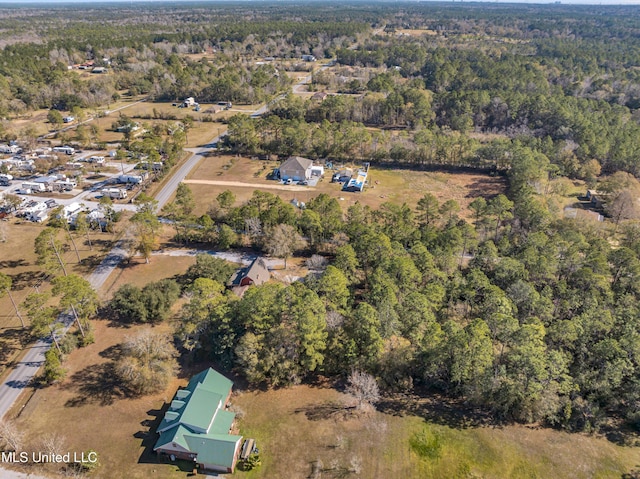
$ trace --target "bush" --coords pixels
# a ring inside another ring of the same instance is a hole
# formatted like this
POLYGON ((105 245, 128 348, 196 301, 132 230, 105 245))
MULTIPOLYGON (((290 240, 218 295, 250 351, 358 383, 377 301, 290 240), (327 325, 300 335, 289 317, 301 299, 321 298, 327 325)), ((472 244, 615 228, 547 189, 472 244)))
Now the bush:
POLYGON ((57 350, 52 348, 45 353, 45 359, 43 377, 45 382, 49 384, 62 380, 66 374, 66 370, 62 366, 61 357, 57 350))
POLYGON ((60 342, 60 348, 63 354, 69 354, 78 347, 78 337, 74 334, 69 333, 64 336, 60 342))
POLYGON ((148 330, 143 332, 127 340, 122 346, 123 355, 116 365, 116 372, 125 387, 135 395, 148 394, 165 389, 177 370, 176 351, 168 336, 161 334, 155 334, 148 330))
POLYGON ((438 459, 441 455, 442 451, 442 438, 440 434, 425 428, 422 431, 413 435, 410 440, 410 445, 413 451, 422 458, 429 459, 438 459))
POLYGON ((181 279, 181 283, 187 285, 199 278, 206 278, 214 280, 223 285, 227 283, 236 268, 231 264, 224 260, 207 254, 198 254, 196 257, 196 263, 188 268, 185 274, 181 279))

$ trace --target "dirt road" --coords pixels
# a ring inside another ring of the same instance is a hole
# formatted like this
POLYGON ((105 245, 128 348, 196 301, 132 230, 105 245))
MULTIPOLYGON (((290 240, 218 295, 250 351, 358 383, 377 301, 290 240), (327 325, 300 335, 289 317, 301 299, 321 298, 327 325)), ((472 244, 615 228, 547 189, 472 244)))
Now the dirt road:
POLYGON ((286 185, 279 183, 276 184, 248 183, 233 181, 205 180, 185 180, 182 182, 189 184, 199 184, 217 186, 228 186, 243 187, 259 189, 269 189, 293 191, 309 191, 308 186, 286 185))

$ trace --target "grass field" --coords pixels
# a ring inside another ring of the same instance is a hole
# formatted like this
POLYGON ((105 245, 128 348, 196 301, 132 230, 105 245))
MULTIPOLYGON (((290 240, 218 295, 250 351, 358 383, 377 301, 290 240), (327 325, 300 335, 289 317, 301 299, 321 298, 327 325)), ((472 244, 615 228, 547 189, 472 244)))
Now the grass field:
MULTIPOLYGON (((479 173, 454 173, 385 169, 371 167, 369 175, 371 185, 361 193, 342 192, 340 184, 330 182, 331 171, 327 171, 323 180, 315 187, 310 187, 301 192, 283 186, 281 190, 263 189, 278 195, 286 201, 296 199, 305 202, 321 193, 326 193, 339 199, 345 209, 357 201, 375 208, 387 201, 401 204, 405 202, 413 207, 426 192, 434 194, 442 202, 451 199, 457 200, 461 207, 461 217, 469 216, 468 205, 477 196, 491 197, 505 191, 506 183, 502 177, 493 177, 479 173)), ((203 214, 215 200, 216 196, 226 189, 230 190, 236 195, 238 205, 250 198, 254 190, 266 185, 278 185, 275 181, 267 179, 267 175, 277 166, 279 162, 254 160, 247 158, 227 155, 207 157, 187 178, 190 179, 252 183, 252 187, 240 187, 236 186, 189 184, 197 201, 196 214, 203 214)))
POLYGON ((375 412, 367 416, 345 418, 340 406, 345 400, 345 395, 329 388, 297 386, 292 388, 266 392, 258 391, 240 393, 233 402, 244 410, 245 417, 240 423, 242 435, 255 438, 261 453, 262 467, 247 473, 240 473, 239 477, 254 478, 360 477, 365 478, 515 478, 619 478, 637 465, 640 458, 640 449, 616 446, 605 439, 544 429, 537 429, 520 426, 488 427, 456 427, 441 421, 432 422, 417 415, 386 414, 375 412), (354 464, 361 464, 360 475, 345 473, 354 464), (314 463, 323 465, 323 476, 313 476, 314 463))

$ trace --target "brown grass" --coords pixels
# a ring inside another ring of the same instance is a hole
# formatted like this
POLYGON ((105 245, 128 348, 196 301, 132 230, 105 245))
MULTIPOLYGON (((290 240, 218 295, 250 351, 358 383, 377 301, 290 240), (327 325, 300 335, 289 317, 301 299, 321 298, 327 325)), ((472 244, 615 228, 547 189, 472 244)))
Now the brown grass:
MULTIPOLYGON (((35 291, 33 287, 41 283, 43 274, 40 266, 36 264, 36 256, 34 250, 34 240, 45 226, 21 220, 13 219, 6 223, 7 229, 7 241, 0 244, 0 270, 12 278, 12 295, 19 306, 27 295, 35 291)), ((28 339, 28 334, 23 330, 9 298, 5 296, 0 299, 0 373, 20 354, 28 339)), ((112 238, 110 234, 94 233, 90 236, 94 245, 94 250, 90 251, 88 245, 84 244, 84 237, 74 236, 82 263, 78 263, 75 251, 71 249, 63 255, 70 273, 87 274, 102 258, 110 247, 112 238)), ((43 291, 49 289, 49 283, 43 283, 39 290, 43 291)), ((28 326, 28 319, 23 313, 23 317, 28 326)), ((64 241, 69 242, 66 236, 64 241)))
MULTIPOLYGON (((426 192, 434 194, 442 202, 451 199, 456 200, 461 206, 461 217, 469 216, 468 205, 477 196, 491 197, 505 191, 506 183, 502 177, 493 177, 480 173, 455 173, 384 169, 373 168, 369 171, 371 186, 361 193, 342 192, 340 184, 330 182, 330 170, 326 173, 325 178, 315 187, 310 187, 303 191, 263 189, 278 195, 286 201, 296 199, 305 202, 321 193, 325 193, 338 199, 345 209, 357 201, 376 209, 384 202, 405 203, 413 207, 426 192)), ((189 179, 252 183, 252 187, 202 185, 196 184, 190 185, 198 202, 196 214, 203 214, 215 200, 216 196, 226 189, 230 190, 236 195, 238 205, 250 198, 254 190, 260 190, 262 185, 272 185, 277 184, 272 180, 266 180, 268 175, 279 163, 226 155, 208 157, 189 175, 189 179)))
POLYGON ((456 428, 445 424, 437 424, 411 414, 373 412, 368 415, 345 416, 344 404, 350 404, 344 394, 325 387, 298 386, 288 389, 262 392, 254 391, 241 393, 232 401, 245 411, 245 417, 240 423, 242 435, 257 439, 263 466, 249 473, 239 473, 240 477, 257 478, 292 477, 309 478, 315 464, 322 463, 324 471, 321 477, 338 477, 339 468, 349 467, 352 458, 359 458, 363 466, 359 476, 352 474, 343 477, 384 478, 449 478, 453 477, 514 478, 619 478, 638 464, 640 449, 620 447, 601 438, 522 426, 456 428), (441 448, 439 457, 432 459, 422 458, 410 447, 410 439, 417 433, 425 430, 440 437, 441 448), (332 463, 339 467, 330 471, 332 463))
MULTIPOLYGON (((66 379, 60 384, 40 390, 35 390, 17 419, 18 426, 26 432, 26 441, 32 447, 36 447, 40 438, 47 434, 56 433, 64 436, 67 450, 80 452, 92 449, 98 452, 101 466, 97 473, 91 477, 110 479, 123 478, 174 478, 185 476, 175 466, 158 464, 154 455, 149 449, 158 437, 149 433, 150 426, 158 423, 161 408, 170 400, 178 386, 186 384, 186 380, 194 371, 187 368, 179 378, 174 379, 165 391, 140 398, 126 398, 121 394, 110 373, 109 365, 113 357, 117 356, 117 346, 129 336, 151 326, 141 325, 122 327, 105 320, 92 321, 95 328, 96 343, 72 352, 63 364, 68 371, 66 379)), ((194 257, 181 257, 155 256, 150 264, 136 264, 113 272, 114 280, 99 292, 101 298, 108 298, 117 288, 126 283, 141 286, 149 282, 183 273, 194 261, 194 257)), ((172 335, 173 326, 168 322, 152 328, 157 332, 172 335)))

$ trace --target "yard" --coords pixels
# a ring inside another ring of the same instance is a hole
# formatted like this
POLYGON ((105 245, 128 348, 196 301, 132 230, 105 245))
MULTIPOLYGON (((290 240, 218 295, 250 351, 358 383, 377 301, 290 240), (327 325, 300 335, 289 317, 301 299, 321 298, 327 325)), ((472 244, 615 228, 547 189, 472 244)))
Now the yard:
POLYGON ((344 402, 347 396, 331 388, 300 385, 288 389, 242 392, 232 401, 246 414, 240 424, 242 435, 256 439, 263 465, 254 471, 238 474, 247 478, 325 478, 348 477, 377 478, 515 478, 619 478, 636 467, 640 458, 640 450, 618 446, 601 438, 546 429, 512 425, 500 427, 476 425, 471 419, 466 423, 436 400, 411 398, 411 408, 416 414, 408 413, 400 404, 393 404, 369 415, 352 417, 344 415, 344 402), (348 473, 349 469, 359 469, 361 474, 348 473), (323 469, 322 474, 313 475, 313 470, 323 469))
POLYGON ((279 162, 257 160, 229 155, 209 156, 188 176, 187 181, 197 199, 196 214, 204 214, 215 200, 216 196, 226 189, 230 190, 236 195, 238 204, 250 198, 254 190, 261 189, 278 195, 286 201, 295 199, 305 202, 321 193, 325 193, 338 199, 345 209, 357 202, 376 208, 385 202, 406 203, 414 208, 419 199, 427 193, 433 194, 442 202, 452 199, 461 205, 461 216, 466 217, 470 215, 468 205, 477 196, 492 197, 506 190, 506 181, 500 176, 492 177, 486 174, 462 172, 458 173, 417 171, 405 169, 384 169, 372 167, 369 173, 370 187, 366 187, 363 193, 341 192, 341 184, 330 182, 331 170, 326 171, 324 179, 315 187, 302 187, 281 185, 276 181, 267 179, 267 175, 278 166, 279 162), (217 182, 215 184, 189 183, 189 180, 217 182), (248 186, 240 186, 236 183, 242 183, 248 186))
MULTIPOLYGON (((150 449, 155 442, 155 434, 149 434, 150 425, 158 423, 161 408, 170 400, 179 385, 184 385, 194 371, 192 364, 182 368, 179 378, 174 379, 167 389, 157 394, 136 398, 127 398, 122 395, 109 372, 109 363, 117 354, 118 346, 125 338, 151 326, 139 325, 124 327, 106 320, 94 320, 96 342, 88 347, 76 350, 67 357, 64 366, 68 370, 66 379, 57 385, 42 389, 30 390, 24 398, 26 405, 18 404, 14 411, 20 411, 16 420, 19 427, 26 432, 25 442, 32 448, 37 448, 42 438, 55 433, 63 439, 64 450, 82 452, 91 449, 97 451, 101 466, 93 477, 110 479, 123 478, 127 479, 152 477, 162 479, 185 477, 175 466, 159 464, 150 449)), ((99 293, 101 298, 108 298, 116 289, 124 284, 140 285, 182 273, 195 261, 193 257, 176 257, 162 256, 153 258, 150 264, 134 262, 116 270, 108 282, 99 293)), ((171 335, 174 327, 168 322, 152 328, 158 332, 171 335)), ((41 472, 31 465, 30 472, 41 472)))
MULTIPOLYGON (((488 419, 438 397, 399 396, 385 399, 372 413, 355 415, 346 407, 353 404, 345 394, 324 381, 315 384, 275 390, 238 390, 231 401, 243 413, 239 425, 242 436, 257 439, 262 465, 250 473, 237 470, 235 475, 249 479, 284 477, 291 478, 323 477, 404 478, 442 477, 529 478, 563 477, 570 478, 618 478, 640 463, 640 450, 620 447, 602 438, 515 425, 493 426, 488 419)), ((151 449, 157 437, 154 431, 168 402, 178 386, 185 385, 189 377, 210 364, 191 364, 183 359, 180 374, 163 392, 139 398, 124 398, 109 372, 109 362, 118 354, 118 346, 126 337, 151 326, 140 325, 125 327, 103 320, 94 321, 96 342, 69 355, 64 365, 68 370, 66 379, 60 384, 40 390, 33 390, 15 410, 20 412, 16 422, 26 433, 26 442, 35 448, 43 438, 54 433, 60 437, 65 450, 82 452, 92 449, 98 452, 101 466, 92 477, 109 479, 150 477, 167 479, 188 477, 188 467, 158 463, 151 449)), ((141 285, 184 272, 195 261, 193 256, 166 255, 153 255, 150 265, 135 261, 118 269, 99 293, 102 298, 108 298, 122 284, 141 285)), ((152 329, 170 335, 173 325, 169 321, 152 329)), ((243 387, 241 381, 236 381, 236 390, 243 387)), ((298 271, 303 265, 296 263, 293 271, 298 271)))

